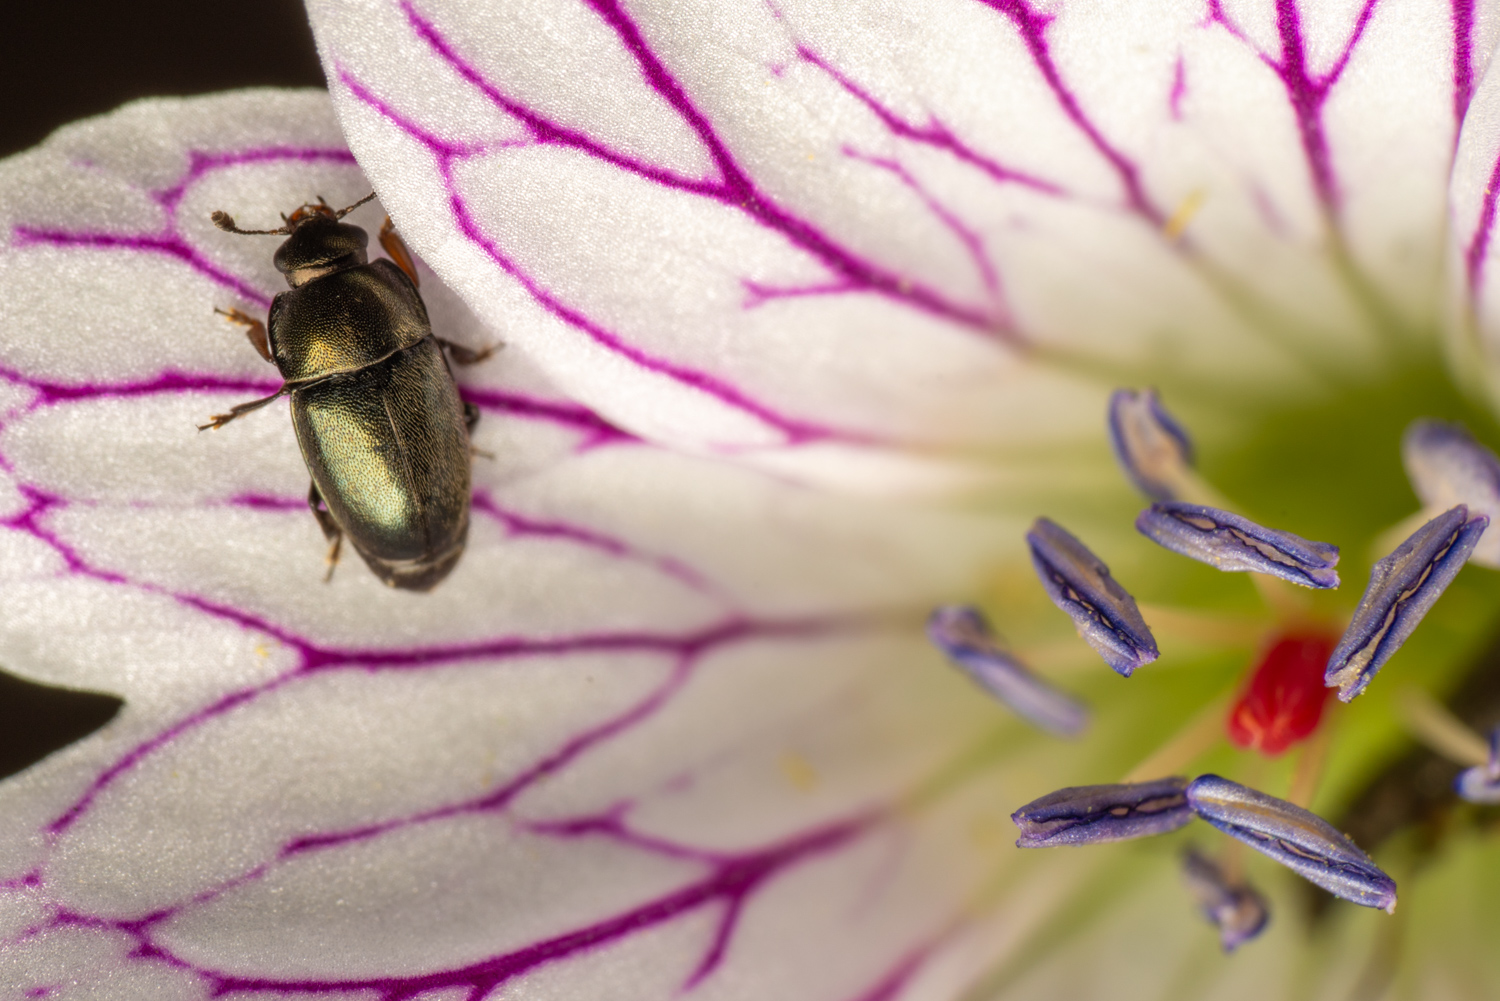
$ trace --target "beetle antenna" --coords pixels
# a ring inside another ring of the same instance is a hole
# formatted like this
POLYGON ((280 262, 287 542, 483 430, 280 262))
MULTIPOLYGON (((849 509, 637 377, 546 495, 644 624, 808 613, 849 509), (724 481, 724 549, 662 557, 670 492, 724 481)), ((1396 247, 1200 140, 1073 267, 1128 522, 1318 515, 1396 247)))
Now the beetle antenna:
POLYGON ((374 199, 377 194, 373 191, 366 196, 345 208, 335 213, 335 219, 341 219, 355 209, 374 199))
POLYGON ((211 215, 211 220, 216 227, 222 231, 244 235, 290 235, 290 230, 285 224, 281 228, 266 230, 249 230, 238 228, 232 216, 220 210, 216 210, 211 215))

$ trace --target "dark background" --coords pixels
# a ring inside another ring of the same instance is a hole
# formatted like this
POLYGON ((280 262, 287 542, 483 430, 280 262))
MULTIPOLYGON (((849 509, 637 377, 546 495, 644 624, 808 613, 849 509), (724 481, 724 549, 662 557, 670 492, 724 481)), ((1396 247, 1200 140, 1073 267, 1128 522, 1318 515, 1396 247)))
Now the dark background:
MULTIPOLYGON (((56 0, 52 3, 0 0, 0 158, 30 147, 67 122, 106 112, 131 99, 154 95, 188 95, 256 85, 324 86, 324 80, 301 4, 295 0, 109 0, 56 0)), ((32 685, 0 672, 0 776, 8 775, 100 727, 119 709, 117 698, 32 685)))
POLYGON ((0 5, 0 157, 36 144, 56 127, 79 118, 103 113, 129 100, 152 95, 187 95, 256 85, 323 86, 324 80, 302 6, 298 0, 67 0, 5 0, 0 5))

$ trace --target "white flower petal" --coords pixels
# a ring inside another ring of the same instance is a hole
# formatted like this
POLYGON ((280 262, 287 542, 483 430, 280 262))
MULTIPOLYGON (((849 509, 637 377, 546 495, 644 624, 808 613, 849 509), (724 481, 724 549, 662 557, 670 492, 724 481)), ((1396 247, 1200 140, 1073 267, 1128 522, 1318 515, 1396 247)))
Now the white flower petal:
MULTIPOLYGON (((1009 725, 922 640, 920 622, 932 595, 972 590, 988 555, 1018 543, 1019 527, 820 494, 732 464, 672 454, 624 432, 552 388, 520 341, 458 379, 484 413, 476 437, 474 524, 463 562, 430 596, 390 590, 352 560, 322 583, 323 540, 304 503, 306 475, 282 404, 201 435, 193 425, 220 407, 276 388, 274 373, 214 307, 262 312, 281 282, 269 264, 275 240, 219 233, 206 220, 217 207, 254 226, 320 193, 337 202, 356 199, 367 185, 345 151, 324 94, 262 91, 193 101, 151 101, 64 130, 43 147, 0 164, 0 606, 0 665, 32 679, 117 693, 126 705, 105 728, 0 784, 0 984, 25 990, 134 999, 284 996, 455 998, 503 984, 530 997, 674 997, 688 984, 702 997, 852 998, 925 967, 962 920, 965 896, 996 859, 964 833, 996 808, 995 775, 917 800, 927 783, 1009 725)), ((439 333, 476 347, 496 337, 434 278, 422 286, 439 333)), ((368 227, 381 219, 374 205, 351 218, 368 227)))
POLYGON ((887 486, 906 477, 870 458, 831 469, 828 454, 903 448, 969 450, 1094 436, 1104 388, 1067 373, 1073 356, 1131 365, 1149 356, 1155 373, 1244 389, 1306 387, 1322 366, 1372 347, 1372 330, 1424 323, 1436 298, 1441 212, 1456 124, 1496 33, 1490 4, 1161 2, 1046 6, 1021 0, 952 0, 915 9, 885 2, 629 4, 548 0, 483 5, 436 0, 313 0, 309 7, 339 114, 355 150, 415 247, 482 317, 531 350, 560 385, 639 434, 811 476, 887 486), (784 457, 817 446, 816 462, 784 457))
POLYGON ((1495 235, 1500 174, 1500 73, 1493 65, 1477 84, 1459 141, 1450 184, 1450 232, 1447 250, 1450 327, 1455 339, 1449 344, 1457 363, 1453 366, 1462 378, 1487 392, 1492 400, 1500 399, 1500 386, 1495 363, 1500 344, 1500 269, 1495 263, 1500 254, 1495 235))

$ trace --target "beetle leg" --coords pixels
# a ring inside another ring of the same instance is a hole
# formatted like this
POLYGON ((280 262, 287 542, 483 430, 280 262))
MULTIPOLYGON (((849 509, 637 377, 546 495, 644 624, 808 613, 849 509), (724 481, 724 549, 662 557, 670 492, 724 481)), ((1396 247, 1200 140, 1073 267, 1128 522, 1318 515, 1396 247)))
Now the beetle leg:
POLYGON ((440 345, 447 350, 455 363, 462 366, 470 366, 483 361, 490 357, 500 345, 491 345, 477 351, 452 342, 434 335, 434 339, 440 345))
POLYGON ((310 484, 308 504, 330 546, 326 559, 328 570, 325 576, 325 583, 330 581, 339 560, 343 533, 326 508, 315 482, 310 484))
POLYGON ((340 558, 342 539, 342 532, 333 541, 326 557, 325 557, 328 567, 323 583, 330 583, 335 570, 340 558))
POLYGON ((213 416, 208 424, 198 426, 198 430, 217 429, 243 415, 266 405, 286 394, 289 390, 284 386, 275 393, 269 396, 232 407, 228 413, 213 416))
MULTIPOLYGON (((480 418, 481 412, 478 406, 469 401, 463 401, 464 421, 467 430, 471 435, 480 418)), ((473 447, 472 442, 469 448, 470 455, 482 457, 493 461, 495 457, 493 453, 473 447)))
POLYGON ((246 336, 262 357, 268 362, 273 361, 266 329, 262 322, 249 316, 237 309, 226 310, 215 308, 215 312, 225 316, 232 322, 246 326, 246 336))
POLYGON ((389 216, 386 216, 378 235, 380 244, 392 261, 405 272, 415 286, 419 286, 419 278, 414 259, 409 249, 395 229, 389 216))

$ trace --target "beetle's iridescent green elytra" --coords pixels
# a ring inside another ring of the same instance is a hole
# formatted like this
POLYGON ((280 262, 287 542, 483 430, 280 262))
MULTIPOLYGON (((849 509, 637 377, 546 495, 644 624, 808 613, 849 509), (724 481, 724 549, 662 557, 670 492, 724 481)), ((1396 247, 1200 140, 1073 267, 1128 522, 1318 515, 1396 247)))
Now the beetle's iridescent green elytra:
POLYGON ((393 260, 367 261, 365 230, 340 220, 368 198, 337 212, 324 203, 303 205, 275 230, 241 230, 224 212, 213 213, 214 224, 230 233, 286 235, 273 260, 291 287, 272 300, 268 327, 236 310, 220 311, 247 328, 247 336, 262 356, 276 365, 285 382, 275 395, 235 407, 202 427, 216 428, 283 395, 290 395, 294 429, 312 481, 307 501, 329 543, 330 576, 345 537, 380 579, 392 587, 427 592, 447 576, 463 554, 469 523, 471 459, 470 433, 478 411, 461 400, 442 348, 447 347, 457 363, 472 363, 487 357, 434 337, 409 255, 387 219, 379 237, 393 260))

